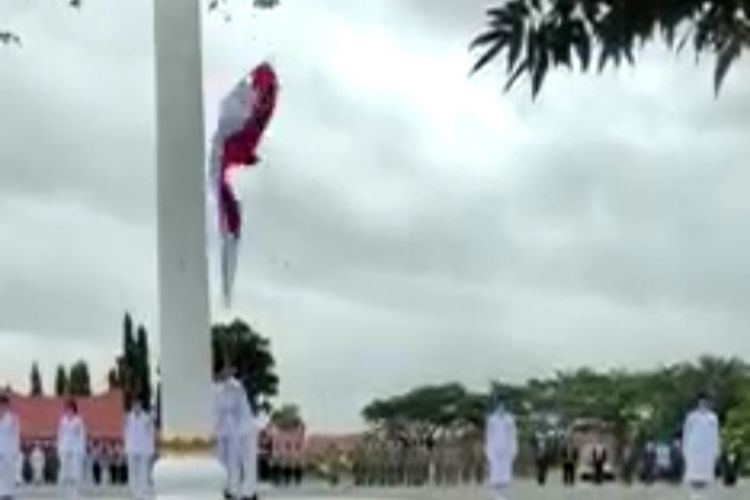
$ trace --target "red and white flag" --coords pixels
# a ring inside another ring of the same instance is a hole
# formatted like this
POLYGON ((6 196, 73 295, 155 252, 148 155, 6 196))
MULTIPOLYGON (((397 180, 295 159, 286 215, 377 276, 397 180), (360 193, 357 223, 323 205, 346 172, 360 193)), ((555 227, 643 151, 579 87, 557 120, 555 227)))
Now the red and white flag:
POLYGON ((210 180, 216 195, 218 222, 221 239, 221 264, 222 292, 226 307, 231 305, 234 278, 237 266, 238 247, 242 231, 241 205, 230 182, 230 174, 233 169, 256 166, 260 161, 256 151, 275 109, 279 88, 277 76, 272 66, 267 63, 263 63, 252 70, 248 77, 242 78, 222 101, 216 131, 213 137, 210 167, 210 180))

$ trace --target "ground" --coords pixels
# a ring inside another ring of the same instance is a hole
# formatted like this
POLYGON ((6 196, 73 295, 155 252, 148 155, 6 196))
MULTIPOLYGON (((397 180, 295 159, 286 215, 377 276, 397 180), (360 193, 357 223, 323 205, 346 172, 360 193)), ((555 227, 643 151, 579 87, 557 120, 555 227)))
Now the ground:
MULTIPOLYGON (((427 488, 413 489, 370 489, 334 488, 312 486, 294 490, 270 490, 263 497, 278 500, 296 499, 313 500, 335 499, 345 500, 484 500, 489 498, 485 490, 480 488, 460 488, 436 489, 427 488)), ((552 485, 542 488, 527 482, 522 482, 515 485, 509 496, 509 500, 684 500, 688 499, 686 492, 681 488, 666 486, 657 486, 650 488, 640 487, 605 486, 597 488, 584 484, 573 489, 565 489, 558 485, 552 485)), ((715 488, 708 500, 744 500, 750 498, 750 482, 733 489, 715 488)), ((22 493, 19 499, 60 499, 59 493, 53 490, 36 490, 22 493)), ((123 492, 99 492, 83 497, 101 500, 119 500, 128 498, 123 492)), ((194 500, 211 500, 197 497, 194 500)))

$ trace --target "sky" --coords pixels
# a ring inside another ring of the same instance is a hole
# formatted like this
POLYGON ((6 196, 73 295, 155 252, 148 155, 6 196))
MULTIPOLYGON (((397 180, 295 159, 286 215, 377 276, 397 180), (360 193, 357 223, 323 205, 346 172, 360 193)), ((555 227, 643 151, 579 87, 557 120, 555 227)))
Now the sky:
MULTIPOLYGON (((713 61, 648 49, 638 67, 585 76, 562 73, 551 75, 539 100, 532 102, 526 82, 505 94, 500 68, 469 78, 469 41, 482 27, 485 1, 431 0, 429 11, 418 0, 286 0, 273 12, 253 12, 236 2, 204 20, 204 78, 207 139, 214 126, 219 98, 253 65, 267 58, 277 67, 282 85, 279 107, 261 149, 263 164, 236 179, 247 221, 233 312, 221 309, 216 285, 215 242, 211 240, 213 317, 217 321, 240 315, 271 340, 281 379, 279 402, 298 402, 310 427, 323 432, 360 429, 360 410, 368 401, 424 384, 456 380, 481 390, 493 379, 518 381, 577 366, 647 368, 708 353, 750 357, 750 251, 750 180, 748 130, 750 126, 750 71, 744 59, 730 74, 719 99, 714 98, 711 81, 713 61)), ((79 13, 53 3, 2 0, 0 21, 23 36, 24 47, 0 50, 0 379, 24 388, 32 361, 39 360, 49 388, 56 364, 88 359, 99 388, 119 347, 122 314, 127 309, 155 335, 157 327, 153 57, 150 1, 91 1, 79 13)))

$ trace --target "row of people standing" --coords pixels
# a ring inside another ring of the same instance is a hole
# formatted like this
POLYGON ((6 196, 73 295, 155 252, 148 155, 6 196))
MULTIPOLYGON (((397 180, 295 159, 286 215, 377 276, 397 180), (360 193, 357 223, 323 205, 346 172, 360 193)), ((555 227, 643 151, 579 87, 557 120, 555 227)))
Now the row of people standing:
MULTIPOLYGON (((686 416, 682 430, 681 453, 685 468, 680 478, 689 488, 693 499, 709 488, 716 478, 717 466, 720 462, 721 439, 718 418, 712 410, 707 395, 700 395, 695 409, 686 416)), ((495 500, 504 500, 513 478, 513 467, 518 450, 516 425, 513 415, 506 411, 502 404, 498 404, 496 408, 487 420, 485 436, 486 442, 486 454, 489 465, 489 485, 495 500)), ((592 455, 592 459, 595 479, 601 480, 607 460, 606 448, 595 445, 592 455)), ((570 453, 568 462, 564 465, 565 482, 569 483, 575 480, 576 453, 570 453), (566 470, 566 465, 572 469, 566 470)), ((737 455, 730 458, 736 467, 741 458, 737 455)))
MULTIPOLYGON (((685 472, 682 441, 676 438, 672 443, 659 445, 649 441, 641 447, 627 446, 622 451, 619 470, 621 479, 625 484, 632 484, 635 479, 647 485, 660 481, 676 484, 682 483, 685 472)), ((580 463, 578 448, 569 440, 561 449, 558 462, 556 455, 556 450, 545 445, 545 440, 535 439, 533 446, 537 481, 541 486, 546 483, 548 472, 552 465, 559 462, 562 467, 562 483, 567 486, 574 485, 578 476, 580 463)), ((590 453, 586 454, 587 471, 582 477, 596 484, 617 479, 608 449, 598 441, 589 448, 590 453)), ((739 447, 735 445, 722 453, 716 466, 716 473, 727 486, 733 486, 737 483, 742 466, 742 457, 739 447)))
MULTIPOLYGON (((108 485, 126 485, 128 481, 127 461, 123 449, 119 446, 104 447, 94 446, 89 449, 84 458, 84 482, 93 486, 108 485)), ((23 450, 21 477, 21 483, 36 485, 46 485, 57 484, 60 473, 60 462, 55 445, 36 445, 28 449, 23 450)))
MULTIPOLYGON (((76 401, 72 399, 66 402, 57 428, 56 452, 59 468, 57 479, 62 498, 73 499, 78 497, 84 479, 84 461, 87 455, 87 436, 85 422, 79 414, 76 401)), ((151 477, 155 444, 155 432, 153 419, 149 413, 143 410, 140 402, 136 400, 126 418, 123 435, 129 480, 133 499, 146 500, 152 496, 151 477)), ((20 424, 18 418, 12 411, 8 396, 0 393, 0 498, 11 500, 16 498, 18 481, 23 462, 20 444, 20 424)))

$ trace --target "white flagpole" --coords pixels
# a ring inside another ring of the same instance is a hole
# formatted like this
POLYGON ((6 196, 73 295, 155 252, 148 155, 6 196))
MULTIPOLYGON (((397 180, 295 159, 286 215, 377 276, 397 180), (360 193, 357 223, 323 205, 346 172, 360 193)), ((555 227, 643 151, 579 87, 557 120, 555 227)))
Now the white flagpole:
POLYGON ((157 128, 157 192, 160 341, 160 362, 162 409, 161 457, 154 472, 159 498, 218 498, 221 486, 221 472, 211 453, 212 407, 210 317, 208 290, 208 267, 206 249, 205 162, 201 38, 201 0, 154 0, 154 22, 157 128))

